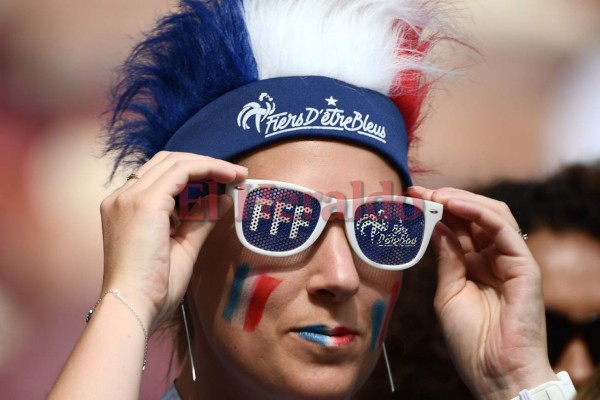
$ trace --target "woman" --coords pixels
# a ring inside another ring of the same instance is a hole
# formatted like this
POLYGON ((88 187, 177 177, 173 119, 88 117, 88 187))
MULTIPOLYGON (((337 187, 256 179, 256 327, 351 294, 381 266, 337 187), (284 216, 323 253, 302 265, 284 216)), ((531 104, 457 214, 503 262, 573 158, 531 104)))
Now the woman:
POLYGON ((124 69, 110 128, 109 151, 117 152, 117 163, 145 163, 101 205, 105 250, 105 271, 102 296, 91 310, 89 324, 49 397, 135 398, 138 394, 147 339, 184 302, 189 312, 183 322, 190 325, 186 363, 178 380, 164 398, 247 398, 268 399, 349 398, 367 378, 382 350, 386 323, 401 283, 402 271, 420 259, 443 208, 444 218, 431 238, 438 253, 440 284, 435 301, 447 337, 465 382, 482 398, 511 398, 523 390, 557 379, 546 358, 539 272, 509 211, 493 201, 454 189, 435 191, 411 186, 407 152, 426 87, 420 78, 426 66, 423 53, 431 42, 422 29, 436 27, 433 3, 414 1, 244 1, 186 1, 134 50, 124 69), (201 182, 214 182, 207 196, 197 197, 201 182), (216 197, 217 184, 225 185, 226 195, 216 197), (400 198, 404 188, 411 199, 400 198))

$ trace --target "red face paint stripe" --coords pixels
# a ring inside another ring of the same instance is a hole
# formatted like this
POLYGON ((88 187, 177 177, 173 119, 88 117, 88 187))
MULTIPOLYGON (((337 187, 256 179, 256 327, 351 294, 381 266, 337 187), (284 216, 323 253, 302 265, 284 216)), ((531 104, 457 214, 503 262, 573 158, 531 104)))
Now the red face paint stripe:
POLYGON ((386 315, 379 334, 378 344, 377 345, 379 349, 383 342, 385 336, 385 332, 388 324, 395 304, 399 294, 400 282, 398 282, 392 287, 389 299, 387 305, 386 315))
POLYGON ((246 331, 252 331, 256 329, 262 318, 265 306, 268 299, 273 291, 282 281, 282 280, 263 275, 258 277, 255 282, 252 296, 249 303, 243 329, 246 331))

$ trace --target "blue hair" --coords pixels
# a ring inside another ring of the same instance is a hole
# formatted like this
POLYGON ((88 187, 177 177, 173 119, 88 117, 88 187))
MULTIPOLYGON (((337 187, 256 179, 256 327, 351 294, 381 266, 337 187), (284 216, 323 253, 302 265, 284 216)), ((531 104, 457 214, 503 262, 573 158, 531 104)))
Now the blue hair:
POLYGON ((120 167, 141 165, 162 149, 177 129, 200 109, 215 99, 236 88, 258 80, 258 71, 243 16, 243 10, 240 0, 181 0, 179 10, 161 19, 155 29, 148 33, 143 41, 136 46, 120 70, 121 78, 112 91, 112 105, 108 112, 110 116, 107 126, 107 134, 104 154, 114 155, 114 164, 111 179, 120 167))

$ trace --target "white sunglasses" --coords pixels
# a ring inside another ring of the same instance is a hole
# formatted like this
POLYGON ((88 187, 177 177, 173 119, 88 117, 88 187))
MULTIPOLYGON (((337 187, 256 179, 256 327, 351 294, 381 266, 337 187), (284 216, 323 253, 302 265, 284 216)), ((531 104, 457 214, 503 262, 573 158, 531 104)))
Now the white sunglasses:
POLYGON ((387 270, 402 270, 415 265, 422 257, 428 245, 434 226, 442 218, 443 206, 439 203, 403 196, 374 196, 355 199, 338 199, 298 185, 277 181, 248 179, 242 182, 227 185, 227 193, 233 198, 236 233, 241 243, 250 250, 262 255, 281 257, 294 255, 308 248, 319 238, 332 214, 341 212, 344 216, 346 236, 354 252, 368 265, 387 270))

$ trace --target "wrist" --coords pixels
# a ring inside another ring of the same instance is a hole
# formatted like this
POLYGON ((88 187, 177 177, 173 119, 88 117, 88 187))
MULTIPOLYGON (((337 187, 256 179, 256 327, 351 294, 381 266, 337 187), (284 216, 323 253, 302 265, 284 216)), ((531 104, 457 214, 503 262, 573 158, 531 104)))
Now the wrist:
MULTIPOLYGON (((505 375, 493 379, 493 384, 488 386, 488 390, 476 391, 480 393, 477 397, 483 399, 495 399, 502 400, 511 399, 521 391, 530 388, 534 388, 547 382, 554 381, 559 379, 550 366, 548 362, 543 365, 538 365, 534 367, 514 371, 505 375)), ((488 381, 488 384, 492 382, 488 381)))
POLYGON ((567 372, 563 371, 557 374, 554 379, 536 386, 530 389, 521 390, 518 396, 512 398, 512 400, 571 400, 575 398, 576 392, 573 384, 567 372))
POLYGON ((536 387, 550 381, 555 381, 558 379, 556 374, 547 362, 546 365, 537 367, 531 371, 527 371, 527 373, 519 374, 514 374, 508 377, 510 382, 503 398, 511 398, 522 390, 536 387))
MULTIPOLYGON (((100 312, 101 315, 97 316, 105 323, 100 322, 100 325, 107 325, 107 318, 112 317, 113 321, 115 316, 120 323, 119 329, 121 333, 132 332, 133 325, 138 325, 137 330, 141 330, 140 334, 143 334, 143 341, 144 345, 143 350, 143 361, 141 370, 145 371, 149 336, 148 331, 141 318, 132 305, 125 298, 119 290, 114 289, 110 289, 103 292, 96 303, 89 310, 86 317, 86 323, 98 319, 93 317, 100 312), (134 318, 136 321, 134 324, 134 318)), ((134 335, 134 337, 141 336, 141 335, 134 335)))
POLYGON ((120 302, 122 307, 126 307, 131 315, 136 319, 144 335, 144 357, 142 365, 142 371, 146 370, 146 357, 148 353, 148 343, 149 335, 147 326, 135 309, 127 300, 119 290, 115 289, 110 289, 103 292, 98 299, 98 301, 89 309, 84 322, 89 323, 99 305, 104 301, 109 301, 113 297, 120 302), (105 300, 106 296, 109 298, 105 300))
POLYGON ((157 317, 159 308, 156 302, 152 300, 149 296, 144 295, 144 291, 140 288, 133 285, 127 284, 127 282, 122 280, 112 280, 109 282, 105 281, 103 284, 101 295, 107 293, 107 292, 118 291, 120 295, 135 313, 141 323, 150 337, 156 328, 154 325, 157 317))

